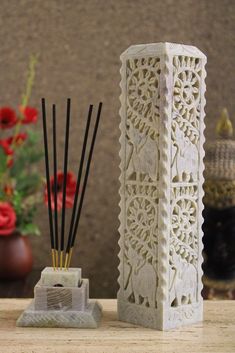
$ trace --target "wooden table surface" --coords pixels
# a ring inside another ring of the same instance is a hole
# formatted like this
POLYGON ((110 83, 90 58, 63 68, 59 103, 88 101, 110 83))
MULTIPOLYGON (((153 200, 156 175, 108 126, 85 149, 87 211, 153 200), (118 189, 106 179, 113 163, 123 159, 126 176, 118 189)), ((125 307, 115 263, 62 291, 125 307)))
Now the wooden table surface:
POLYGON ((102 305, 104 310, 102 323, 99 329, 90 330, 84 329, 80 330, 76 329, 60 329, 16 328, 15 323, 20 314, 29 303, 30 299, 0 299, 0 353, 78 353, 83 352, 90 353, 153 353, 194 353, 198 352, 202 353, 206 352, 217 353, 235 353, 235 301, 204 301, 204 322, 172 331, 162 332, 135 326, 131 324, 117 321, 116 304, 116 300, 99 300, 102 305))

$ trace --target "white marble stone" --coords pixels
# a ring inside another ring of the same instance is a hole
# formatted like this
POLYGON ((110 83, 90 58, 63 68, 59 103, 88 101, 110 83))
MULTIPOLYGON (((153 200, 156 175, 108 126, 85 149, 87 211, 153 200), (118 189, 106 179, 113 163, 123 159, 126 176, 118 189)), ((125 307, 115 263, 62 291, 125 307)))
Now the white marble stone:
POLYGON ((121 121, 120 156, 121 160, 120 193, 120 252, 118 306, 119 319, 141 325, 162 330, 173 328, 202 320, 203 304, 201 295, 202 285, 201 281, 202 247, 202 216, 204 139, 205 73, 206 56, 195 47, 170 43, 151 44, 130 46, 121 56, 121 121))
POLYGON ((80 284, 81 278, 81 269, 79 268, 69 268, 68 270, 62 269, 58 269, 54 270, 53 267, 47 267, 42 271, 41 276, 41 286, 55 286, 72 287, 76 287, 80 284))

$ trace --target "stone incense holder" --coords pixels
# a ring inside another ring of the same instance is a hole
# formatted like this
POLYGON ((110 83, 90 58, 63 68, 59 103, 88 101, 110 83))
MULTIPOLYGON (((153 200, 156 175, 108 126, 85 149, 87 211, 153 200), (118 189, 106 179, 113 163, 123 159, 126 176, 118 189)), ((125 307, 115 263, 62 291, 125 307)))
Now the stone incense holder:
POLYGON ((56 107, 53 103, 52 110, 53 132, 53 178, 50 178, 50 168, 48 148, 47 129, 46 108, 45 99, 42 99, 42 110, 45 162, 47 189, 47 196, 52 262, 52 267, 47 267, 42 271, 40 280, 36 285, 34 289, 34 299, 27 309, 22 313, 17 322, 17 326, 46 327, 96 328, 100 322, 102 311, 101 307, 96 301, 89 301, 89 280, 81 278, 81 269, 77 268, 70 268, 71 259, 77 233, 86 189, 89 173, 102 107, 102 102, 99 103, 96 118, 94 124, 92 121, 93 104, 89 106, 85 131, 77 175, 76 186, 73 197, 72 213, 68 230, 66 230, 66 215, 67 195, 66 191, 67 185, 70 117, 70 99, 67 100, 64 154, 63 185, 59 185, 58 180, 57 164, 56 121, 56 107), (89 130, 92 123, 94 125, 87 157, 86 155, 87 145, 89 138, 89 130), (58 189, 62 188, 62 205, 60 209, 58 203, 58 189), (61 208, 61 217, 60 236, 59 233, 59 213, 61 208), (84 160, 86 162, 84 176, 83 171, 84 160))
POLYGON ((34 298, 26 310, 21 315, 17 321, 17 326, 24 327, 46 327, 91 328, 97 328, 101 319, 102 313, 102 309, 98 302, 89 300, 89 279, 81 279, 81 269, 77 268, 71 268, 67 270, 55 270, 51 267, 47 267, 41 272, 41 277, 34 289, 34 298))

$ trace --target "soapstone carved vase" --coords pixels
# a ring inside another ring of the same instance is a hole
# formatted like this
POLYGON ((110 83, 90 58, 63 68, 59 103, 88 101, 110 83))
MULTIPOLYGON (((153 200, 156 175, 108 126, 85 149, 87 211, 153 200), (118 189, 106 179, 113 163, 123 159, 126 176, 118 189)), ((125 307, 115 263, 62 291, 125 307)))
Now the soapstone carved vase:
POLYGON ((205 70, 206 56, 195 47, 169 43, 130 46, 121 56, 121 121, 120 156, 121 160, 120 193, 120 252, 118 306, 118 315, 120 320, 162 330, 202 321, 203 305, 201 294, 202 286, 201 280, 202 272, 202 215, 204 138, 205 70))
POLYGON ((33 259, 31 245, 28 237, 21 236, 21 234, 17 233, 13 233, 12 235, 3 237, 4 236, 0 236, 0 278, 2 279, 13 280, 20 279, 24 278, 31 272, 33 264, 33 259))

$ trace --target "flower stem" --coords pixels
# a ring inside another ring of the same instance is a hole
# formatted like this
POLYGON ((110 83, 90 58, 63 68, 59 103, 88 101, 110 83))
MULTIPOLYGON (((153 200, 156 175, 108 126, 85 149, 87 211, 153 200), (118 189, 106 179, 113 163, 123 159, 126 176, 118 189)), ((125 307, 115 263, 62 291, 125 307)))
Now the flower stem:
POLYGON ((30 59, 29 66, 28 76, 26 84, 26 90, 24 94, 22 96, 22 107, 28 106, 27 105, 30 98, 34 81, 35 75, 35 68, 38 61, 38 54, 35 55, 31 55, 30 59))
MULTIPOLYGON (((34 55, 33 53, 30 57, 28 75, 26 83, 26 88, 25 92, 22 96, 22 102, 21 106, 24 108, 26 107, 29 101, 31 95, 32 89, 34 83, 35 73, 35 68, 38 61, 38 54, 34 55)), ((20 117, 20 118, 15 127, 14 135, 12 143, 12 148, 14 151, 16 144, 16 139, 18 134, 19 134, 21 126, 21 119, 23 118, 23 114, 21 112, 20 117)))

